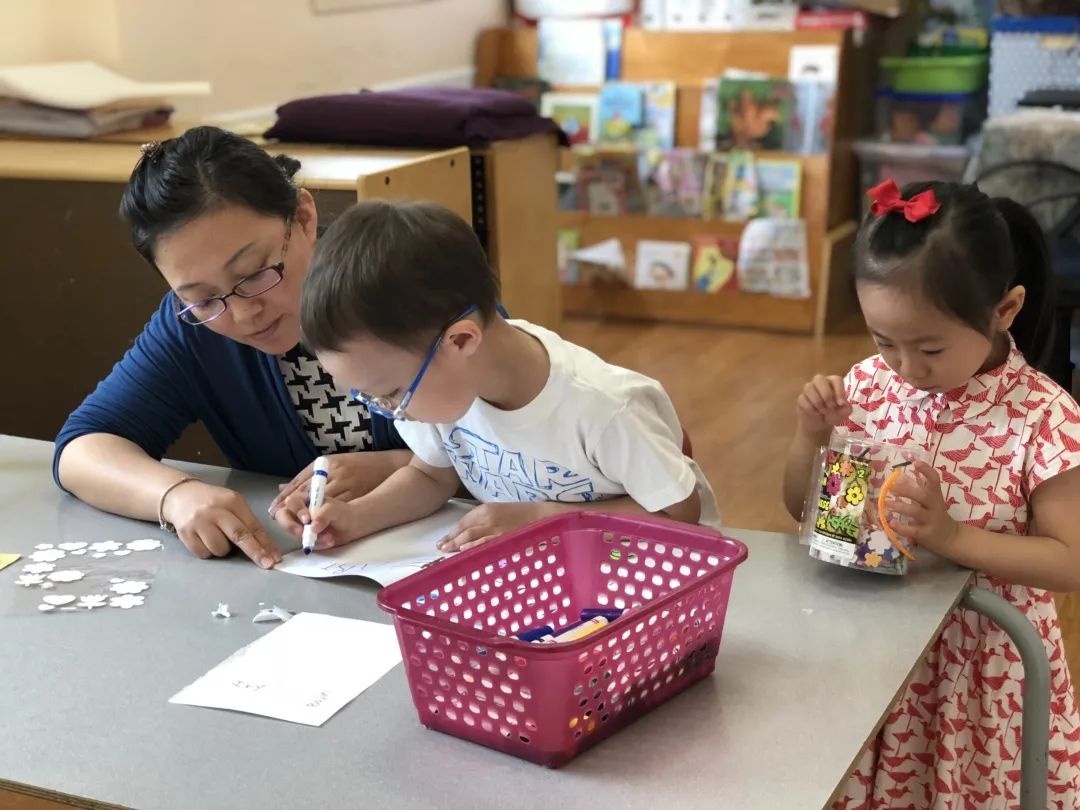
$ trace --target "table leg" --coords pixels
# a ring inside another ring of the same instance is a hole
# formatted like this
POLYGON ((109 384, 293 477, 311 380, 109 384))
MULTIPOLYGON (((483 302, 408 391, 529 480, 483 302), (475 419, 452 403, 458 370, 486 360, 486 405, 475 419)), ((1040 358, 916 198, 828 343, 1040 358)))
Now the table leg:
POLYGON ((994 621, 1004 630, 1016 646, 1024 667, 1024 682, 1022 698, 1022 736, 1020 804, 1021 810, 1045 810, 1047 805, 1050 679, 1048 658, 1041 637, 1024 614, 1000 596, 982 588, 971 588, 964 596, 961 605, 994 621))

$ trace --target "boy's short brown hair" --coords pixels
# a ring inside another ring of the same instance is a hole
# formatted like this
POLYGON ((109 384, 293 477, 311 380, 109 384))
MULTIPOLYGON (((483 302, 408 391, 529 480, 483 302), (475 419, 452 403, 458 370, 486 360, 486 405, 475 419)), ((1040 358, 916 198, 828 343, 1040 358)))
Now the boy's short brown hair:
POLYGON ((386 343, 410 349, 425 349, 435 335, 471 306, 477 307, 485 323, 495 314, 499 297, 498 281, 472 228, 454 213, 434 203, 374 200, 357 203, 338 217, 318 242, 299 302, 302 341, 310 351, 340 351, 345 342, 366 334, 386 343))

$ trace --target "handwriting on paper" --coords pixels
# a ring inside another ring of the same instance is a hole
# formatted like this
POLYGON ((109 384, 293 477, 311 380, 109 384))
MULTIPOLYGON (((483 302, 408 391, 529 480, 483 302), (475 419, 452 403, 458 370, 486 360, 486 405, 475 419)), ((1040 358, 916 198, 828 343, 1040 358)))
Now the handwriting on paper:
POLYGON ((437 550, 436 543, 453 529, 472 506, 453 500, 439 511, 425 519, 391 529, 343 546, 306 555, 299 551, 286 554, 275 570, 312 578, 321 578, 341 576, 362 576, 385 586, 412 574, 432 563, 449 555, 437 550))
POLYGON ((311 613, 301 613, 239 651, 169 699, 173 703, 228 709, 271 717, 318 727, 401 661, 401 656, 394 627, 388 625, 311 613))

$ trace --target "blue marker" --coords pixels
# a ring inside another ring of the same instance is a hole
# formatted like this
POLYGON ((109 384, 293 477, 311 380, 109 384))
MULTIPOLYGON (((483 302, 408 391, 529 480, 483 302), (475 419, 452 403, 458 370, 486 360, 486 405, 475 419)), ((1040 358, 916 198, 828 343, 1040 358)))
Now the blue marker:
MULTIPOLYGON (((324 500, 326 487, 328 479, 328 460, 323 455, 315 460, 309 492, 309 506, 312 511, 321 506, 324 500)), ((310 522, 303 527, 302 542, 302 547, 305 555, 310 554, 314 547, 317 537, 310 522)))
POLYGON ((580 618, 583 622, 595 618, 602 617, 612 622, 619 618, 623 613, 625 609, 613 608, 588 608, 580 610, 580 618))
POLYGON ((553 634, 553 627, 547 625, 520 632, 517 637, 521 641, 532 642, 544 636, 553 634))

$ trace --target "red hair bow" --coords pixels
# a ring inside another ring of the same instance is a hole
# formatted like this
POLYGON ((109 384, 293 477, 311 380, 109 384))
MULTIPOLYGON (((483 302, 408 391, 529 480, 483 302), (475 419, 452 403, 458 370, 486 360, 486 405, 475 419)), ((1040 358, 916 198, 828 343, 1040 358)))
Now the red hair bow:
POLYGON ((866 192, 874 201, 871 207, 871 213, 875 216, 883 216, 891 212, 901 212, 909 222, 916 223, 940 211, 941 205, 933 191, 929 189, 915 195, 908 200, 903 200, 900 191, 894 180, 889 179, 866 192))

